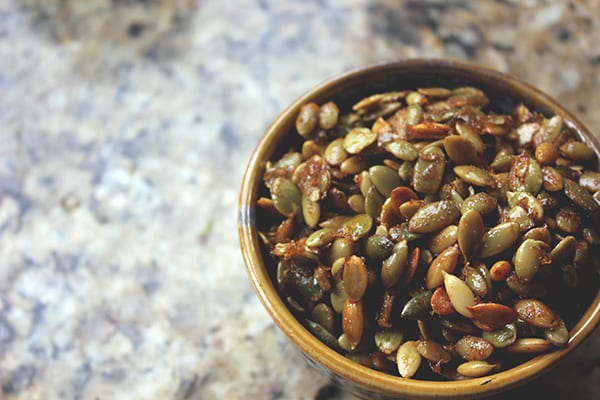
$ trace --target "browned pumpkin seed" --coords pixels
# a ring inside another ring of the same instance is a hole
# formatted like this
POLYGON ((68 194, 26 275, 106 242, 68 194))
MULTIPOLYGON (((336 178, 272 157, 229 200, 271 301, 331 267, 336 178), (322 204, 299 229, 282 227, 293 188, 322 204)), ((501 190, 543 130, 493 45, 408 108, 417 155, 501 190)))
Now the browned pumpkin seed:
POLYGON ((353 241, 356 241, 365 236, 371 231, 373 225, 373 221, 372 217, 367 214, 358 214, 345 222, 342 226, 339 231, 341 235, 348 238, 353 241))
POLYGON ((362 301, 353 301, 349 298, 347 298, 344 303, 342 314, 342 326, 343 332, 346 336, 350 344, 350 347, 353 351, 358 345, 362 338, 364 330, 364 310, 362 301))
POLYGON ((420 88, 416 91, 424 96, 434 98, 445 98, 449 97, 452 93, 449 89, 441 87, 429 87, 425 88, 420 88))
MULTIPOLYGON (((386 200, 384 196, 379 193, 375 186, 371 186, 368 190, 366 194, 364 203, 365 213, 369 215, 373 219, 379 217, 382 212, 382 207, 386 200)), ((386 223, 388 219, 382 219, 382 223, 386 223)))
POLYGON ((502 223, 490 229, 483 235, 482 242, 479 252, 479 257, 484 258, 492 257, 501 253, 510 248, 515 242, 519 235, 519 227, 517 223, 513 222, 505 222, 507 223, 502 223))
POLYGON ((416 192, 427 194, 434 193, 437 191, 441 184, 443 178, 445 166, 445 158, 442 150, 434 146, 424 147, 419 153, 419 156, 414 166, 413 181, 413 187, 416 192))
POLYGON ((302 147, 302 151, 301 151, 303 159, 308 159, 314 156, 314 155, 318 155, 320 156, 322 151, 321 147, 313 140, 307 140, 303 143, 302 147))
POLYGON ((573 236, 566 236, 558 242, 552 250, 550 254, 550 259, 554 265, 562 265, 566 263, 570 262, 574 259, 577 242, 576 238, 573 236))
POLYGON ((423 200, 410 200, 401 204, 398 208, 398 214, 405 219, 409 219, 421 208, 426 204, 423 200))
POLYGON ((485 150, 485 145, 475 127, 466 123, 460 121, 455 124, 456 131, 460 136, 464 137, 470 141, 474 147, 477 153, 482 154, 485 150))
POLYGON ((514 161, 508 176, 508 186, 511 191, 525 192, 529 192, 536 195, 542 187, 543 177, 541 169, 538 163, 525 152, 523 152, 514 161))
POLYGON ((352 154, 357 154, 361 152, 376 141, 378 135, 369 129, 364 127, 355 127, 344 137, 343 146, 347 153, 352 154))
POLYGON ((446 350, 442 345, 432 340, 424 339, 419 339, 416 343, 416 349, 421 356, 430 361, 434 363, 446 363, 451 360, 452 356, 450 351, 446 350))
POLYGON ((560 324, 561 320, 554 311, 541 301, 536 299, 520 299, 514 303, 514 309, 522 320, 533 326, 543 328, 557 328, 560 324))
POLYGON ((443 200, 442 201, 434 202, 423 206, 410 218, 409 225, 409 230, 414 233, 429 233, 438 231, 455 222, 461 213, 457 205, 453 201, 443 200))
POLYGON ((498 303, 490 303, 479 303, 469 307, 468 308, 472 314, 474 319, 499 329, 505 325, 516 321, 518 316, 516 312, 511 308, 505 305, 498 303))
POLYGON ((584 188, 593 193, 600 191, 600 173, 595 171, 585 171, 580 175, 579 180, 579 185, 584 188))
POLYGON ((323 157, 328 164, 336 166, 341 164, 348 158, 348 154, 344 147, 344 138, 338 138, 329 143, 325 149, 323 157))
POLYGON ((558 228, 565 232, 573 234, 578 232, 582 229, 583 221, 583 216, 575 208, 571 207, 564 207, 558 211, 555 217, 556 223, 558 228))
POLYGON ((316 231, 309 235, 306 241, 306 245, 309 247, 314 248, 322 247, 332 242, 335 238, 335 230, 330 228, 323 228, 316 231))
POLYGON ((495 172, 506 172, 510 171, 511 166, 513 162, 516 158, 516 156, 509 154, 498 154, 494 159, 490 166, 495 172))
POLYGON ((429 289, 434 289, 442 285, 444 281, 442 271, 449 273, 452 273, 456 267, 460 253, 458 248, 455 246, 451 246, 442 251, 431 263, 427 272, 425 283, 425 286, 429 289))
POLYGON ((519 338, 511 345, 506 347, 505 350, 512 353, 523 354, 535 354, 544 352, 550 350, 553 346, 551 342, 547 340, 538 338, 519 338))
POLYGON ((465 199, 461 206, 461 211, 463 215, 469 210, 474 210, 478 212, 483 216, 497 210, 498 203, 496 198, 484 192, 479 192, 470 196, 465 199))
POLYGON ((499 260, 494 263, 490 269, 490 276, 492 281, 497 282, 504 282, 512 272, 512 267, 510 263, 506 260, 499 260))
POLYGON ((486 281, 484 277, 479 270, 466 264, 462 271, 462 275, 464 276, 464 280, 467 285, 475 295, 481 298, 488 296, 488 286, 486 281))
POLYGON ((490 342, 483 338, 470 335, 465 335, 455 343, 455 350, 459 356, 468 361, 480 361, 488 359, 493 354, 494 346, 490 342))
POLYGON ((506 277, 506 283, 509 288, 520 297, 543 297, 548 292, 547 288, 543 286, 536 282, 528 282, 519 277, 514 271, 507 279, 506 277))
POLYGON ((385 145, 385 149, 390 153, 396 157, 402 160, 409 161, 413 161, 417 159, 418 155, 418 150, 409 142, 405 140, 399 139, 400 140, 391 141, 385 145))
POLYGON ((355 302, 360 300, 366 291, 368 282, 368 275, 366 266, 362 258, 352 255, 345 260, 343 272, 344 289, 348 296, 348 298, 355 302))
POLYGON ((457 225, 450 225, 440 231, 431 238, 429 245, 429 249, 435 254, 439 254, 446 249, 451 246, 457 243, 458 239, 458 229, 457 225))
POLYGON ((460 219, 458 225, 457 239, 460 250, 466 260, 470 260, 476 253, 481 243, 484 232, 484 225, 483 220, 478 211, 472 210, 468 210, 460 219))
POLYGON ((417 343, 414 341, 405 341, 399 348, 396 354, 396 362, 400 376, 404 378, 409 378, 413 376, 417 371, 421 363, 421 356, 417 349, 417 343))
POLYGON ((312 102, 304 105, 300 108, 295 124, 297 132, 304 138, 310 138, 317 125, 319 117, 320 108, 317 104, 312 102))
POLYGON ((535 159, 541 166, 545 166, 553 164, 559 157, 560 153, 557 147, 552 143, 548 142, 544 142, 537 146, 535 150, 535 159))
POLYGON ((385 103, 396 102, 406 97, 407 92, 403 91, 396 91, 392 92, 388 92, 375 94, 364 98, 360 100, 360 101, 353 105, 352 109, 360 113, 364 113, 373 109, 385 103))
POLYGON ((533 239, 542 241, 548 244, 551 244, 551 239, 550 232, 547 226, 543 226, 539 227, 535 227, 529 230, 523 235, 523 239, 533 239))
POLYGON ((417 200, 418 198, 417 194, 413 190, 408 187, 404 186, 398 186, 391 191, 390 195, 392 206, 395 210, 399 210, 399 207, 404 203, 410 200, 417 200))

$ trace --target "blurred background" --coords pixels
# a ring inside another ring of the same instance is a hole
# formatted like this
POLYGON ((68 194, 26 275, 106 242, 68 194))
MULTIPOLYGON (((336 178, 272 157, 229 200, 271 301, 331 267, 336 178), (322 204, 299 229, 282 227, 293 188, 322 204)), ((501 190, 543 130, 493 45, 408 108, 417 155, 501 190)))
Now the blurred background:
MULTIPOLYGON (((600 136, 600 2, 593 0, 460 1, 274 0, 1 0, 0 5, 0 399, 353 399, 335 388, 326 377, 311 369, 263 310, 246 275, 237 238, 237 197, 244 169, 256 142, 276 115, 297 96, 330 77, 361 66, 416 57, 447 57, 472 61, 515 75, 551 95, 600 136)), ((504 397, 596 398, 600 390, 600 340, 597 335, 551 374, 504 397)))

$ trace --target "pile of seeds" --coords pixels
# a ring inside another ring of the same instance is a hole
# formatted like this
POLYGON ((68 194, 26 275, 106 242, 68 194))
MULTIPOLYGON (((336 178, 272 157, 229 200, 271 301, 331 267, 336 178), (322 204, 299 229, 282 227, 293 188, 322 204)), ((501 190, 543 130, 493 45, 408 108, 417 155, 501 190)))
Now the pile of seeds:
POLYGON ((306 328, 333 349, 366 366, 407 378, 436 379, 457 379, 482 376, 512 366, 536 354, 568 345, 568 328, 576 322, 597 292, 599 271, 595 250, 600 241, 600 182, 596 153, 572 133, 559 116, 546 117, 520 104, 507 114, 493 109, 486 94, 475 87, 435 88, 375 94, 363 99, 343 114, 334 102, 302 105, 296 120, 296 130, 303 142, 266 166, 264 174, 265 194, 257 201, 262 242, 275 261, 272 273, 282 297, 306 328))

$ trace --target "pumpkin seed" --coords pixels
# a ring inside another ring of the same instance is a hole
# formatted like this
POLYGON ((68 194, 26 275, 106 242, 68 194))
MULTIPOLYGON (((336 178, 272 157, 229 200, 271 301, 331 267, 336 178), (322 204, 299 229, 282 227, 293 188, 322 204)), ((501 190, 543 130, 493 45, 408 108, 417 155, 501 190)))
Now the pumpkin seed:
POLYGON ((419 156, 414 166, 413 179, 413 187, 415 191, 426 194, 435 193, 439 188, 443 178, 445 166, 445 158, 442 150, 434 146, 424 147, 419 153, 419 156))
POLYGON ((544 226, 540 227, 535 227, 529 230, 523 235, 523 239, 533 239, 542 241, 548 244, 552 243, 551 242, 550 232, 547 226, 544 226))
POLYGON ((579 185, 584 188, 593 193, 600 191, 600 173, 595 171, 584 171, 579 177, 579 185))
POLYGON ((484 331, 481 336, 488 341, 496 348, 504 348, 513 344, 517 339, 517 327, 515 323, 509 323, 505 325, 505 326, 493 331, 484 331))
POLYGON ((441 326, 447 329, 463 334, 479 335, 481 332, 472 322, 471 320, 455 314, 445 318, 440 319, 441 326))
POLYGON ((496 210, 498 205, 497 199, 484 192, 479 192, 470 196, 465 199, 461 206, 461 213, 464 214, 470 210, 474 210, 478 212, 483 216, 488 214, 496 210))
POLYGON ((597 215, 600 211, 600 206, 593 197, 588 191, 578 184, 572 181, 567 179, 564 183, 564 192, 571 200, 585 211, 593 215, 597 215))
POLYGON ((466 123, 462 122, 457 122, 455 125, 458 134, 471 142, 476 151, 476 152, 480 154, 484 152, 486 147, 479 134, 474 127, 466 123))
POLYGON ((417 349, 417 343, 414 341, 405 341, 399 348, 396 354, 396 362, 400 376, 404 378, 409 378, 413 376, 417 371, 421 363, 421 356, 417 349))
POLYGON ((444 287, 441 286, 436 288, 431 297, 430 302, 431 308, 433 312, 439 315, 447 315, 454 314, 455 310, 452 304, 444 287))
POLYGON ((500 254, 511 247, 517 239, 519 235, 519 225, 514 222, 505 222, 507 223, 502 223, 490 229, 483 235, 482 242, 479 253, 479 257, 486 258, 500 254))
POLYGON ((369 215, 373 219, 377 218, 380 215, 385 199, 373 185, 368 190, 365 196, 364 209, 365 207, 365 213, 369 215))
POLYGON ((444 280, 442 275, 442 271, 449 273, 452 273, 456 267, 459 255, 460 255, 459 249, 455 246, 451 246, 440 253, 431 263, 428 270, 425 282, 425 286, 429 289, 434 289, 442 285, 444 280))
POLYGON ((561 152, 569 159, 578 162, 585 162, 590 160, 594 158, 596 154, 588 145, 582 142, 578 141, 569 141, 560 147, 561 152))
POLYGON ((553 164, 560 156, 560 153, 557 147, 552 143, 548 142, 544 142, 537 146, 535 150, 535 159, 541 166, 545 166, 553 164))
POLYGON ((467 361, 457 366, 457 373, 466 377, 473 378, 481 377, 487 375, 499 367, 497 364, 493 364, 486 361, 467 361))
POLYGON ((418 150, 409 142, 405 140, 400 139, 393 141, 388 143, 384 146, 386 150, 391 154, 399 159, 406 161, 413 161, 417 159, 418 155, 418 150))
POLYGON ((395 244, 391 255, 382 262, 381 273, 381 283, 385 289, 389 289, 398 283, 406 268, 406 263, 408 256, 408 245, 406 240, 402 240, 395 244))
POLYGON ((493 176, 483 169, 472 165, 462 165, 454 167, 454 173, 460 178, 467 183, 479 186, 486 187, 495 187, 495 181, 493 176))
POLYGON ((330 301, 333 308, 338 314, 342 313, 345 301, 347 297, 346 292, 344 288, 344 284, 343 280, 339 280, 334 284, 330 293, 330 301))
POLYGON ((306 138, 310 138, 317 125, 319 117, 320 107, 316 104, 311 102, 301 106, 296 120, 295 125, 297 131, 302 137, 306 138))
POLYGON ((418 196, 413 190, 408 187, 404 186, 398 186, 391 191, 390 196, 392 207, 397 211, 401 205, 406 202, 412 200, 418 200, 418 196))
POLYGON ((533 279, 539 270, 540 265, 550 263, 550 248, 547 243, 538 240, 530 239, 526 239, 517 249, 512 261, 517 275, 526 281, 533 279))
POLYGON ((555 328, 559 326, 561 321, 557 314, 541 301, 536 299, 520 299, 514 303, 514 308, 520 318, 530 325, 542 328, 555 328))
POLYGON ((506 278, 506 283, 509 288, 520 297, 543 297, 547 292, 547 288, 546 288, 535 282, 529 282, 522 279, 514 272, 506 278))
POLYGON ((525 152, 523 152, 516 158, 511 167, 508 177, 508 186, 511 191, 528 192, 536 195, 542 187, 543 177, 540 165, 525 152))
POLYGON ((544 352, 550 350, 553 346, 551 342, 547 340, 538 338, 520 338, 515 341, 512 345, 505 347, 506 351, 513 353, 520 354, 535 354, 544 352))
POLYGON ((461 213, 457 205, 453 201, 441 200, 443 201, 433 202, 422 207, 410 218, 409 225, 409 231, 415 233, 429 233, 438 231, 455 222, 461 213))
POLYGON ((347 153, 352 154, 357 154, 361 152, 376 141, 378 135, 369 129, 364 127, 355 127, 344 137, 343 146, 347 153))
POLYGON ((543 208, 541 204, 537 198, 530 193, 526 192, 515 192, 507 191, 507 199, 509 207, 514 207, 518 206, 524 209, 529 219, 535 223, 541 222, 543 220, 544 212, 543 208))
POLYGON ((355 302, 359 301, 366 291, 368 282, 368 275, 366 266, 362 258, 352 255, 345 260, 343 272, 344 289, 348 296, 348 298, 355 302))
POLYGON ((434 98, 445 98, 449 97, 452 93, 449 89, 441 87, 430 87, 426 88, 420 88, 416 91, 424 96, 434 98))
POLYGON ((433 292, 432 290, 426 290, 417 294, 407 301, 403 308, 401 313, 401 317, 407 319, 421 319, 429 317, 431 311, 431 307, 430 303, 433 292))
POLYGON ((468 361, 482 361, 487 359, 493 354, 494 346, 490 342, 483 338, 477 336, 465 335, 455 343, 455 350, 459 356, 468 361))
POLYGON ((558 211, 555 218, 556 222, 558 228, 565 232, 573 234, 577 233, 581 230, 583 223, 583 217, 575 208, 571 207, 565 207, 558 211))
POLYGON ((335 230, 328 228, 323 228, 314 232, 307 238, 306 243, 307 247, 315 248, 322 247, 332 242, 335 238, 335 230))
POLYGON ((590 245, 595 246, 599 246, 600 244, 600 235, 597 230, 591 227, 584 227, 582 231, 582 235, 583 237, 590 245))
POLYGON ((389 197, 393 189, 402 184, 402 181, 396 171, 386 166, 380 165, 370 167, 369 172, 371 181, 382 195, 386 197, 389 197))
POLYGON ((550 254, 550 258, 553 264, 558 265, 562 265, 574 259, 575 252, 577 241, 574 236, 567 236, 560 240, 552 250, 550 254))
POLYGON ((403 334, 401 331, 386 329, 387 330, 382 330, 375 333, 374 338, 377 348, 385 354, 390 355, 398 349, 402 343, 403 339, 403 334))
POLYGON ((272 183, 270 191, 274 206, 277 211, 288 218, 294 217, 301 209, 302 205, 302 196, 297 186, 289 180, 284 178, 276 178, 272 183))
POLYGON ((467 265, 463 268, 462 273, 464 276, 464 280, 467 285, 476 296, 480 297, 484 297, 488 296, 488 286, 484 277, 476 268, 467 265))
POLYGON ((450 352, 447 350, 440 344, 432 340, 424 339, 419 339, 416 343, 416 349, 419 354, 424 358, 434 363, 445 363, 451 360, 452 356, 450 352))
POLYGON ((458 226, 457 239, 460 250, 466 260, 470 260, 476 253, 481 243, 484 232, 484 227, 483 220, 479 212, 473 210, 469 210, 463 214, 459 221, 458 226))
POLYGON ((442 272, 444 280, 444 286, 453 306, 458 313, 468 318, 472 318, 473 316, 472 312, 467 307, 474 305, 476 301, 475 295, 473 293, 464 281, 454 275, 445 272, 442 272))
POLYGON ((440 231, 431 238, 429 245, 430 250, 435 254, 440 254, 444 250, 453 245, 457 243, 458 239, 458 229, 457 225, 450 225, 440 231))
POLYGON ((512 272, 512 267, 509 261, 503 260, 499 260, 494 263, 490 269, 490 276, 492 281, 497 282, 504 282, 512 272))
POLYGON ((410 219, 417 211, 425 205, 425 201, 421 200, 410 200, 401 204, 397 209, 400 216, 406 219, 410 219))
POLYGON ((506 172, 510 171, 511 166, 513 162, 516 158, 516 156, 509 154, 501 154, 499 153, 494 159, 490 166, 494 171, 499 172, 506 172))
POLYGON ((350 344, 350 347, 353 351, 358 345, 362 338, 364 330, 364 312, 363 303, 360 301, 353 301, 349 298, 347 298, 344 303, 342 314, 342 324, 343 332, 346 336, 350 344))
POLYGON ((358 214, 350 219, 344 223, 340 229, 342 236, 346 237, 355 242, 356 241, 365 236, 371 231, 373 223, 372 217, 367 214, 358 214))
POLYGON ((320 340, 324 343, 331 348, 335 350, 339 349, 338 340, 332 335, 330 331, 322 325, 316 322, 312 321, 308 319, 305 319, 305 324, 309 331, 320 340))
POLYGON ((560 347, 564 346, 568 343, 569 337, 569 332, 564 322, 561 320, 559 325, 554 328, 548 328, 544 329, 544 334, 546 339, 555 346, 560 347))
POLYGON ((311 316, 312 320, 321 326, 329 332, 334 332, 335 328, 335 317, 334 310, 328 305, 324 303, 319 303, 313 308, 311 312, 311 316))
POLYGON ((319 126, 323 129, 327 130, 331 129, 335 127, 338 121, 339 113, 339 109, 335 102, 329 101, 320 107, 318 119, 319 119, 319 126))
POLYGON ((463 164, 468 164, 476 162, 477 154, 476 148, 472 141, 463 136, 457 135, 451 135, 446 137, 445 137, 443 142, 444 148, 449 159, 456 164, 460 165, 463 164))
POLYGON ((319 221, 320 217, 320 205, 318 201, 314 201, 307 195, 303 194, 301 199, 302 205, 302 212, 304 220, 308 226, 312 228, 316 227, 319 221))
POLYGON ((331 165, 339 165, 343 162, 348 158, 348 154, 344 147, 344 138, 338 138, 329 143, 325 149, 324 154, 324 158, 327 163, 331 165))
POLYGON ((472 314, 474 319, 498 329, 507 324, 515 322, 518 316, 516 312, 511 308, 505 305, 498 303, 493 303, 489 302, 487 303, 479 303, 469 307, 468 308, 472 314))
POLYGON ((562 190, 564 183, 562 175, 553 167, 546 166, 542 168, 543 180, 543 185, 544 189, 550 192, 554 192, 562 190))

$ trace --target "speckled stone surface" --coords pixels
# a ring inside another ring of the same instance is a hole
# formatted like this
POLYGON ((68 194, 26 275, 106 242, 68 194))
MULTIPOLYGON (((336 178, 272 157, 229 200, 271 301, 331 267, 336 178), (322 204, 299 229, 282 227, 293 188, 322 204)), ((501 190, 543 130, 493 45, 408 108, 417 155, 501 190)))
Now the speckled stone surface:
MULTIPOLYGON (((266 314, 249 283, 238 247, 236 211, 238 190, 246 163, 259 136, 285 105, 314 85, 338 73, 371 63, 421 56, 469 59, 519 76, 560 100, 595 132, 600 133, 600 7, 598 1, 366 1, 171 0, 151 1, 3 0, 0 4, 0 399, 352 399, 307 365, 266 314)), ((505 397, 596 399, 600 392, 600 337, 599 333, 549 376, 505 397)))

